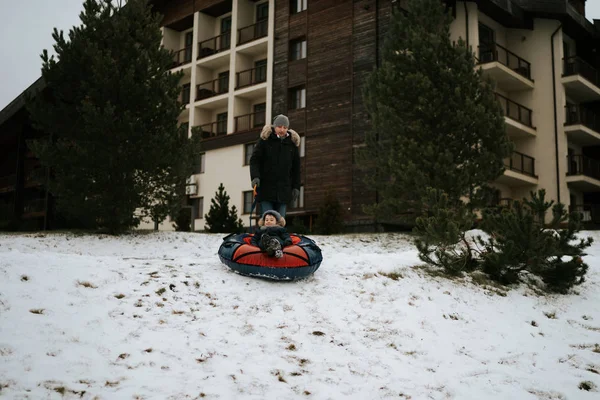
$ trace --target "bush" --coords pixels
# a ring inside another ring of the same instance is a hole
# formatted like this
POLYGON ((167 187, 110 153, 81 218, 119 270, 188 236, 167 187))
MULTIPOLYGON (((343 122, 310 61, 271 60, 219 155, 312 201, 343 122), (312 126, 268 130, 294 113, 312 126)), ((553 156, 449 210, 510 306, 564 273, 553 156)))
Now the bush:
POLYGON ((451 204, 444 193, 436 190, 429 190, 428 195, 422 202, 427 206, 425 214, 417 220, 415 231, 417 235, 416 243, 421 260, 431 265, 442 268, 447 274, 456 275, 480 269, 493 280, 505 285, 519 282, 524 272, 541 278, 547 292, 566 293, 571 288, 584 282, 588 266, 583 262, 584 250, 592 244, 591 238, 577 240, 576 235, 580 228, 580 217, 578 213, 567 214, 564 205, 545 201, 545 191, 531 192, 531 198, 513 202, 510 207, 501 209, 489 208, 483 211, 481 227, 489 236, 485 239, 478 235, 473 241, 466 238, 466 231, 472 228, 474 217, 465 203, 451 204), (546 214, 551 210, 553 219, 546 224, 546 214))
POLYGON ((191 221, 192 217, 191 212, 191 208, 187 207, 185 208, 181 208, 176 215, 173 227, 176 231, 180 231, 187 232, 191 231, 191 221))
POLYGON ((333 193, 329 192, 326 196, 322 205, 318 211, 318 216, 315 223, 315 232, 319 234, 328 235, 342 232, 343 228, 343 213, 341 204, 337 198, 333 193))

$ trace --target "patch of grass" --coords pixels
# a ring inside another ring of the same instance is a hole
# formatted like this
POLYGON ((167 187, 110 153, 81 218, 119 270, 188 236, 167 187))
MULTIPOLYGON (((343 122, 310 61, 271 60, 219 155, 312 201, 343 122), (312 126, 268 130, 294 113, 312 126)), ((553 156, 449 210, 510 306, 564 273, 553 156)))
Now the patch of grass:
POLYGON ((536 327, 538 327, 538 325, 536 321, 533 320, 530 322, 531 326, 536 327))
POLYGON ((125 295, 121 293, 119 294, 114 295, 115 298, 120 299, 124 298, 125 296, 125 295))
POLYGON ((552 319, 557 319, 556 314, 556 312, 544 312, 544 314, 547 318, 552 319))
POLYGON ((29 279, 30 278, 26 275, 22 275, 21 277, 21 281, 28 281, 29 279))
POLYGON ((119 385, 119 383, 121 382, 117 381, 112 382, 107 380, 105 383, 105 386, 111 387, 115 387, 119 385))
POLYGON ((172 314, 176 315, 180 315, 185 314, 185 311, 174 310, 173 309, 172 314))
POLYGON ((404 277, 401 273, 397 272, 387 272, 389 273, 383 272, 379 272, 379 274, 384 276, 392 280, 397 281, 400 279, 403 279, 404 277))
POLYGON ((97 286, 88 281, 77 281, 77 285, 80 286, 82 286, 88 288, 96 289, 97 287, 97 286))
POLYGON ((129 357, 130 355, 127 353, 122 353, 117 357, 120 359, 125 359, 129 357))
POLYGON ((62 387, 57 387, 53 389, 55 391, 59 393, 63 396, 64 396, 66 392, 66 388, 61 386, 62 387))
POLYGON ((299 365, 302 366, 307 365, 305 364, 309 363, 311 362, 307 359, 300 359, 299 361, 299 365))
POLYGON ((593 382, 589 381, 582 381, 578 386, 578 387, 580 390, 591 391, 595 391, 596 387, 596 386, 593 382))
POLYGON ((582 318, 583 319, 587 321, 587 320, 591 320, 592 318, 592 317, 585 315, 583 315, 582 318))
POLYGON ((586 371, 591 372, 595 374, 600 375, 600 372, 596 369, 592 367, 588 367, 587 369, 586 367, 586 371))
POLYGON ((147 348, 149 349, 145 349, 144 352, 149 353, 153 352, 153 349, 151 348, 147 348))
POLYGON ((287 350, 292 351, 296 351, 297 349, 295 345, 294 344, 290 344, 287 348, 287 350))
POLYGON ((302 393, 307 396, 311 395, 311 392, 306 390, 302 393))
POLYGON ((167 291, 166 290, 165 288, 161 288, 155 292, 158 296, 160 296, 167 291))
POLYGON ((312 334, 316 336, 323 336, 326 334, 320 331, 313 331, 312 334))
POLYGON ((41 315, 44 314, 45 309, 30 309, 29 312, 35 314, 41 315))

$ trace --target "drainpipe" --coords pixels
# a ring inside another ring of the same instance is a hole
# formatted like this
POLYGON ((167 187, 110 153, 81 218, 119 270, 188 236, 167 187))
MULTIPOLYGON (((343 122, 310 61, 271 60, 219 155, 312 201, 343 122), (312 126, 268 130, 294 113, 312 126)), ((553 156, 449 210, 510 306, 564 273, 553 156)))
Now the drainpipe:
POLYGON ((464 6, 465 16, 466 40, 466 47, 468 51, 469 49, 469 14, 467 5, 467 1, 464 1, 463 4, 464 6))
POLYGON ((562 22, 551 36, 551 46, 552 68, 552 76, 553 98, 554 119, 555 147, 556 180, 557 196, 557 202, 560 203, 560 182, 559 161, 558 138, 558 124, 557 109, 556 100, 557 102, 556 88, 555 75, 556 77, 555 66, 554 41, 554 37, 562 27, 562 22))

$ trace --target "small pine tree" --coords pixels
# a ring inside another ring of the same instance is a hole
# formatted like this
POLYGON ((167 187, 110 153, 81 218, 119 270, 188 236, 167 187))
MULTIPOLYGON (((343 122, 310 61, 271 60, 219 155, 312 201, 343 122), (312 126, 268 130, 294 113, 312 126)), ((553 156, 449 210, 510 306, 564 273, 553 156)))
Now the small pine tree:
POLYGON ((315 223, 315 232, 325 235, 328 235, 342 232, 343 228, 343 212, 341 204, 337 198, 333 193, 329 192, 325 197, 324 201, 318 212, 318 216, 315 223))
POLYGON ((229 202, 230 198, 227 193, 222 183, 221 183, 213 199, 211 199, 211 204, 209 212, 205 216, 206 223, 205 228, 208 232, 215 233, 240 232, 244 229, 243 222, 237 215, 237 209, 233 205, 230 211, 229 206, 229 202))
POLYGON ((472 228, 475 221, 475 216, 462 201, 451 202, 447 194, 437 189, 429 188, 426 195, 422 200, 423 206, 423 215, 417 218, 414 232, 417 236, 415 242, 421 260, 431 265, 442 268, 450 275, 457 275, 474 270, 477 264, 476 257, 476 251, 466 237, 466 231, 472 228))
POLYGON ((592 238, 581 239, 577 240, 576 234, 580 229, 580 216, 576 213, 567 214, 563 204, 545 200, 545 190, 531 193, 531 198, 516 202, 501 212, 485 212, 482 227, 490 236, 487 240, 479 238, 479 242, 485 248, 482 258, 482 269, 493 279, 505 284, 517 282, 522 271, 541 277, 546 285, 546 291, 565 293, 572 287, 583 283, 588 267, 583 261, 584 250, 592 244, 592 238), (545 222, 546 214, 551 210, 553 219, 547 224, 545 222))
POLYGON ((180 208, 176 214, 176 217, 174 222, 173 227, 176 231, 180 231, 187 232, 191 231, 191 227, 192 211, 188 206, 184 208, 180 208))

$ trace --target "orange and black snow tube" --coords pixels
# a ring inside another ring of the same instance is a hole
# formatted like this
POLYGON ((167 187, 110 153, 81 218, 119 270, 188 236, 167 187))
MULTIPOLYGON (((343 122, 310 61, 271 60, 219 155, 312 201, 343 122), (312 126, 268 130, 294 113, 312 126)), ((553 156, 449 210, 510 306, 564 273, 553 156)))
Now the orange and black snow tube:
POLYGON ((233 270, 243 275, 278 280, 295 280, 307 277, 315 272, 319 267, 322 261, 321 251, 314 241, 306 236, 291 234, 293 244, 283 248, 283 258, 270 257, 259 248, 251 244, 252 234, 243 234, 230 234, 224 238, 218 252, 221 261, 233 270))

